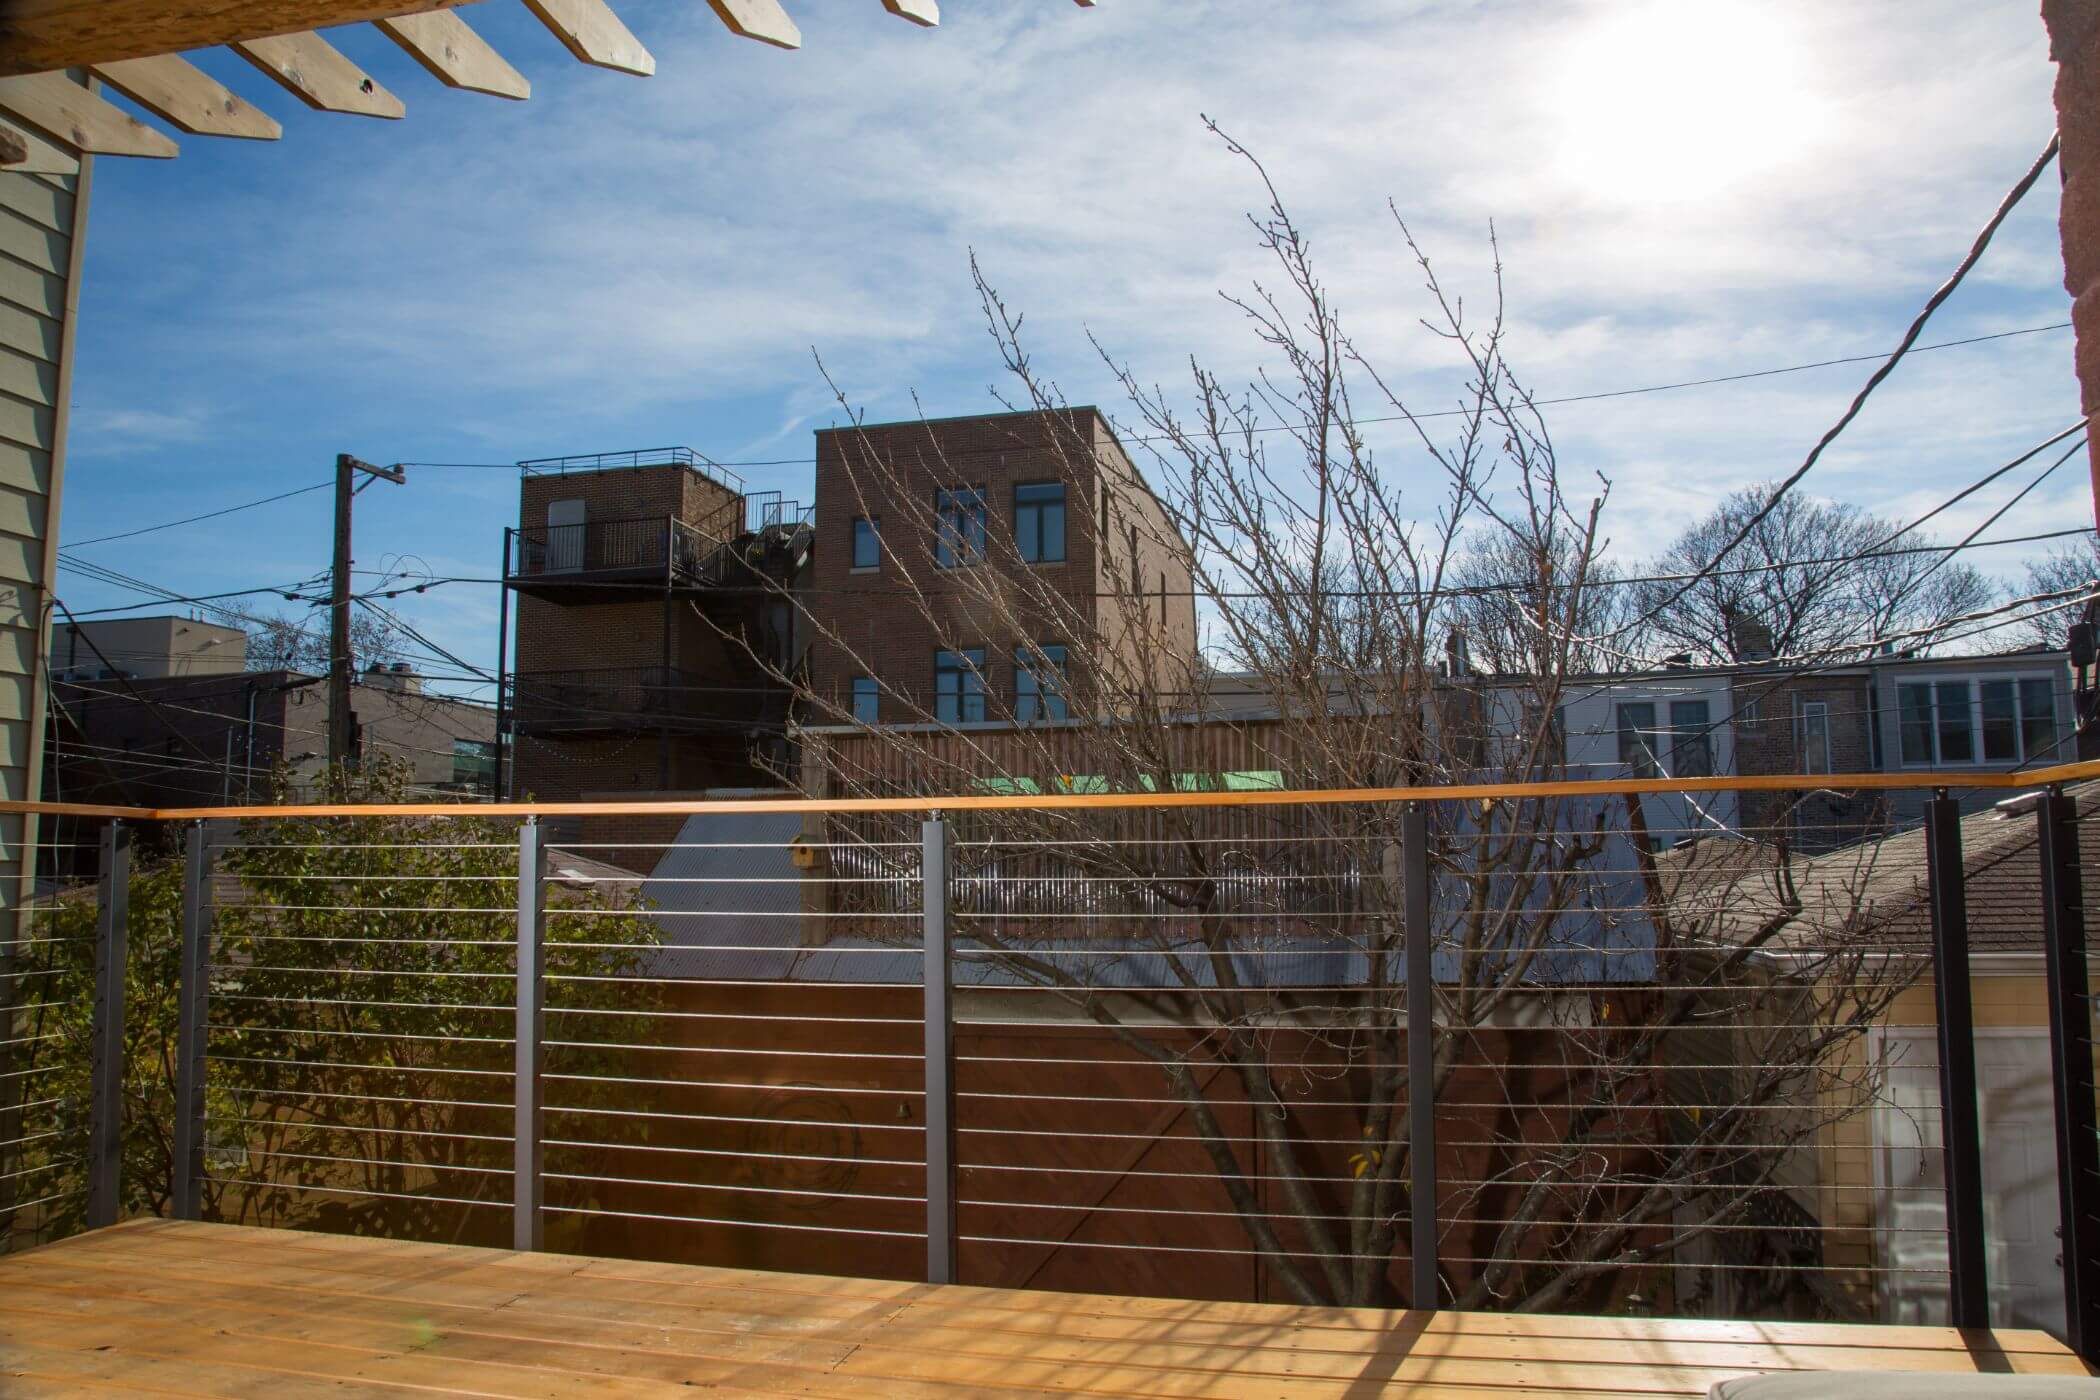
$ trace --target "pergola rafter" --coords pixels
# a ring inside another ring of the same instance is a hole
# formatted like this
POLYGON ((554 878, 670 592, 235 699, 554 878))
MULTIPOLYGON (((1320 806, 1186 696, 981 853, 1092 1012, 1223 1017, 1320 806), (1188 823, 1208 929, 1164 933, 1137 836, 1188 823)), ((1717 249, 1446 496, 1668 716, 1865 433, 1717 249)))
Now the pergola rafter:
MULTIPOLYGON (((459 12, 469 6, 503 0, 52 0, 10 0, 0 11, 0 169, 71 173, 83 154, 168 158, 177 154, 177 143, 163 131, 67 76, 65 70, 86 70, 113 92, 186 135, 271 140, 281 137, 280 124, 177 54, 227 46, 309 107, 319 111, 386 118, 404 117, 406 105, 316 32, 325 28, 370 22, 448 87, 516 100, 530 97, 530 84, 459 12)), ((656 61, 605 0, 521 0, 579 62, 640 76, 654 74, 656 61)), ((801 46, 801 32, 781 0, 705 0, 731 33, 783 49, 801 46)), ((879 0, 886 11, 923 28, 939 24, 938 0, 879 0)))

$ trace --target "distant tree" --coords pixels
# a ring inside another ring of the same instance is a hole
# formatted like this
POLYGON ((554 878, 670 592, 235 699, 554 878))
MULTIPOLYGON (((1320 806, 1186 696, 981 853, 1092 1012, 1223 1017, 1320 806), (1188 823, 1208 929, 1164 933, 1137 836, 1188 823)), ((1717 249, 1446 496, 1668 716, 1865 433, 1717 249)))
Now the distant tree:
MULTIPOLYGON (((303 619, 282 615, 258 615, 248 618, 247 665, 250 671, 289 670, 323 675, 330 665, 330 635, 325 615, 318 609, 303 619)), ((353 613, 350 630, 353 672, 360 672, 375 664, 386 664, 402 658, 401 638, 385 619, 363 611, 353 613)))
MULTIPOLYGON (((1687 653, 1696 664, 1729 664, 1754 659, 1759 652, 1782 657, 1866 655, 1879 637, 1906 633, 1905 648, 1929 646, 1958 617, 1989 604, 1995 590, 1977 570, 1942 553, 1909 553, 1937 541, 1846 504, 1821 501, 1795 493, 1788 495, 1709 573, 1687 589, 1681 577, 1636 586, 1635 605, 1647 618, 1638 648, 1653 654, 1687 653)), ((1642 570, 1658 576, 1691 576, 1709 568, 1726 545, 1770 498, 1777 483, 1765 483, 1733 493, 1642 570)))
POLYGON ((1563 670, 1575 673, 1627 670, 1627 651, 1606 642, 1633 616, 1634 590, 1619 583, 1625 570, 1598 556, 1587 537, 1564 525, 1537 542, 1498 525, 1474 530, 1451 573, 1450 604, 1452 625, 1464 634, 1467 650, 1476 668, 1498 676, 1540 676, 1563 670))
MULTIPOLYGON (((2021 595, 2026 596, 2088 588, 2100 579, 2100 537, 2090 536, 2082 543, 2063 546, 2027 563, 2021 595)), ((2023 642, 2057 649, 2066 645, 2068 627, 2082 615, 2079 610, 2040 611, 2053 605, 2039 604, 2037 610, 2021 617, 2014 634, 2023 642)))

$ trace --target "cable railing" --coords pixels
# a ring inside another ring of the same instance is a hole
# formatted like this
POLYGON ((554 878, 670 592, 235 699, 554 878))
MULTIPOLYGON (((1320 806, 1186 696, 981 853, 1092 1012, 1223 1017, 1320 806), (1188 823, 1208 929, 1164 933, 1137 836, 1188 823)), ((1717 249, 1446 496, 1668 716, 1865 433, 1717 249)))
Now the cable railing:
MULTIPOLYGON (((1929 787, 1922 827, 1778 821, 1720 831, 1659 825, 1642 797, 1708 780, 1390 789, 347 807, 63 810, 102 825, 99 885, 53 890, 11 914, 0 972, 0 1229, 13 1249, 139 1213, 713 1264, 1068 1290, 1362 1304, 2048 1327, 2091 1358, 2100 1340, 2100 1140, 2095 1134, 2093 990, 2086 961, 2086 782, 2100 766, 2070 765, 1976 783, 2033 797, 1963 818, 1954 795, 1929 787), (553 843, 543 817, 683 816, 675 838, 553 843)), ((1816 776, 1768 787, 1888 790, 1886 775, 1816 776)))

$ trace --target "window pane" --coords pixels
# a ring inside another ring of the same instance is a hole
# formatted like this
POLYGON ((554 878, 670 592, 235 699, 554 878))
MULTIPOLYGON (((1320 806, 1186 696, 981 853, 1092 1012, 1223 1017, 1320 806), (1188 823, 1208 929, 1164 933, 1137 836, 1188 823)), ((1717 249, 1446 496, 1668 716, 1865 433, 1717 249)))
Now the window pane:
POLYGON ((1015 488, 1016 514, 1016 538, 1022 559, 1031 562, 1058 562, 1064 560, 1065 514, 1066 486, 1061 482, 1023 484, 1015 488))
POLYGON ((1942 682, 1935 684, 1935 715, 1940 763, 1974 763, 1977 757, 1970 706, 1970 688, 1967 682, 1942 682))
POLYGON ((2060 755, 2057 751, 2058 739, 2055 709, 2055 684, 2045 677, 2021 679, 2019 691, 2022 731, 2023 753, 2027 762, 2054 761, 2076 755, 2060 755))
POLYGON ((879 519, 857 518, 853 521, 852 554, 852 568, 878 568, 880 559, 879 538, 879 519))
POLYGON ((1017 649, 1015 670, 1016 692, 1015 714, 1017 719, 1062 721, 1069 717, 1064 689, 1066 650, 1061 644, 1017 649))
POLYGON ((985 509, 981 491, 973 489, 942 490, 937 493, 936 565, 943 568, 976 563, 983 559, 985 539, 985 509))
POLYGON ((1803 706, 1802 718, 1801 753, 1804 773, 1823 774, 1833 771, 1828 705, 1824 703, 1810 703, 1803 706))
POLYGON ((1661 776, 1655 718, 1655 706, 1651 703, 1625 703, 1617 707, 1619 761, 1628 766, 1633 777, 1645 778, 1661 776))
POLYGON ((858 722, 872 724, 877 723, 879 711, 879 693, 875 680, 870 677, 855 677, 852 683, 852 706, 853 718, 858 722))
POLYGON ((1931 687, 1923 684, 1905 684, 1898 687, 1901 761, 1905 764, 1923 765, 1933 763, 1933 708, 1931 687))
POLYGON ((1670 707, 1672 737, 1671 773, 1677 777, 1710 776, 1713 770, 1709 706, 1706 701, 1675 701, 1670 707))
POLYGON ((1983 759, 1992 762, 2015 762, 2019 759, 2018 736, 2019 717, 2014 681, 2007 679, 1980 682, 1983 759))

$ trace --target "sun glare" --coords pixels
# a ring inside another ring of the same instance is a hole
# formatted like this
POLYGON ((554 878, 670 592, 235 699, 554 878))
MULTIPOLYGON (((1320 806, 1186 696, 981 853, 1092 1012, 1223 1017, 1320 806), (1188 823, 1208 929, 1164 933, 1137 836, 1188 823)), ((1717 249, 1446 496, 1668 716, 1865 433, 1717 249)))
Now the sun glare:
POLYGON ((1709 198, 1795 156, 1821 125, 1821 104, 1804 81, 1801 39, 1769 5, 1672 0, 1615 11, 1596 20, 1554 55, 1560 75, 1552 90, 1548 122, 1557 129, 1559 172, 1593 197, 1616 202, 1664 202, 1709 198))

